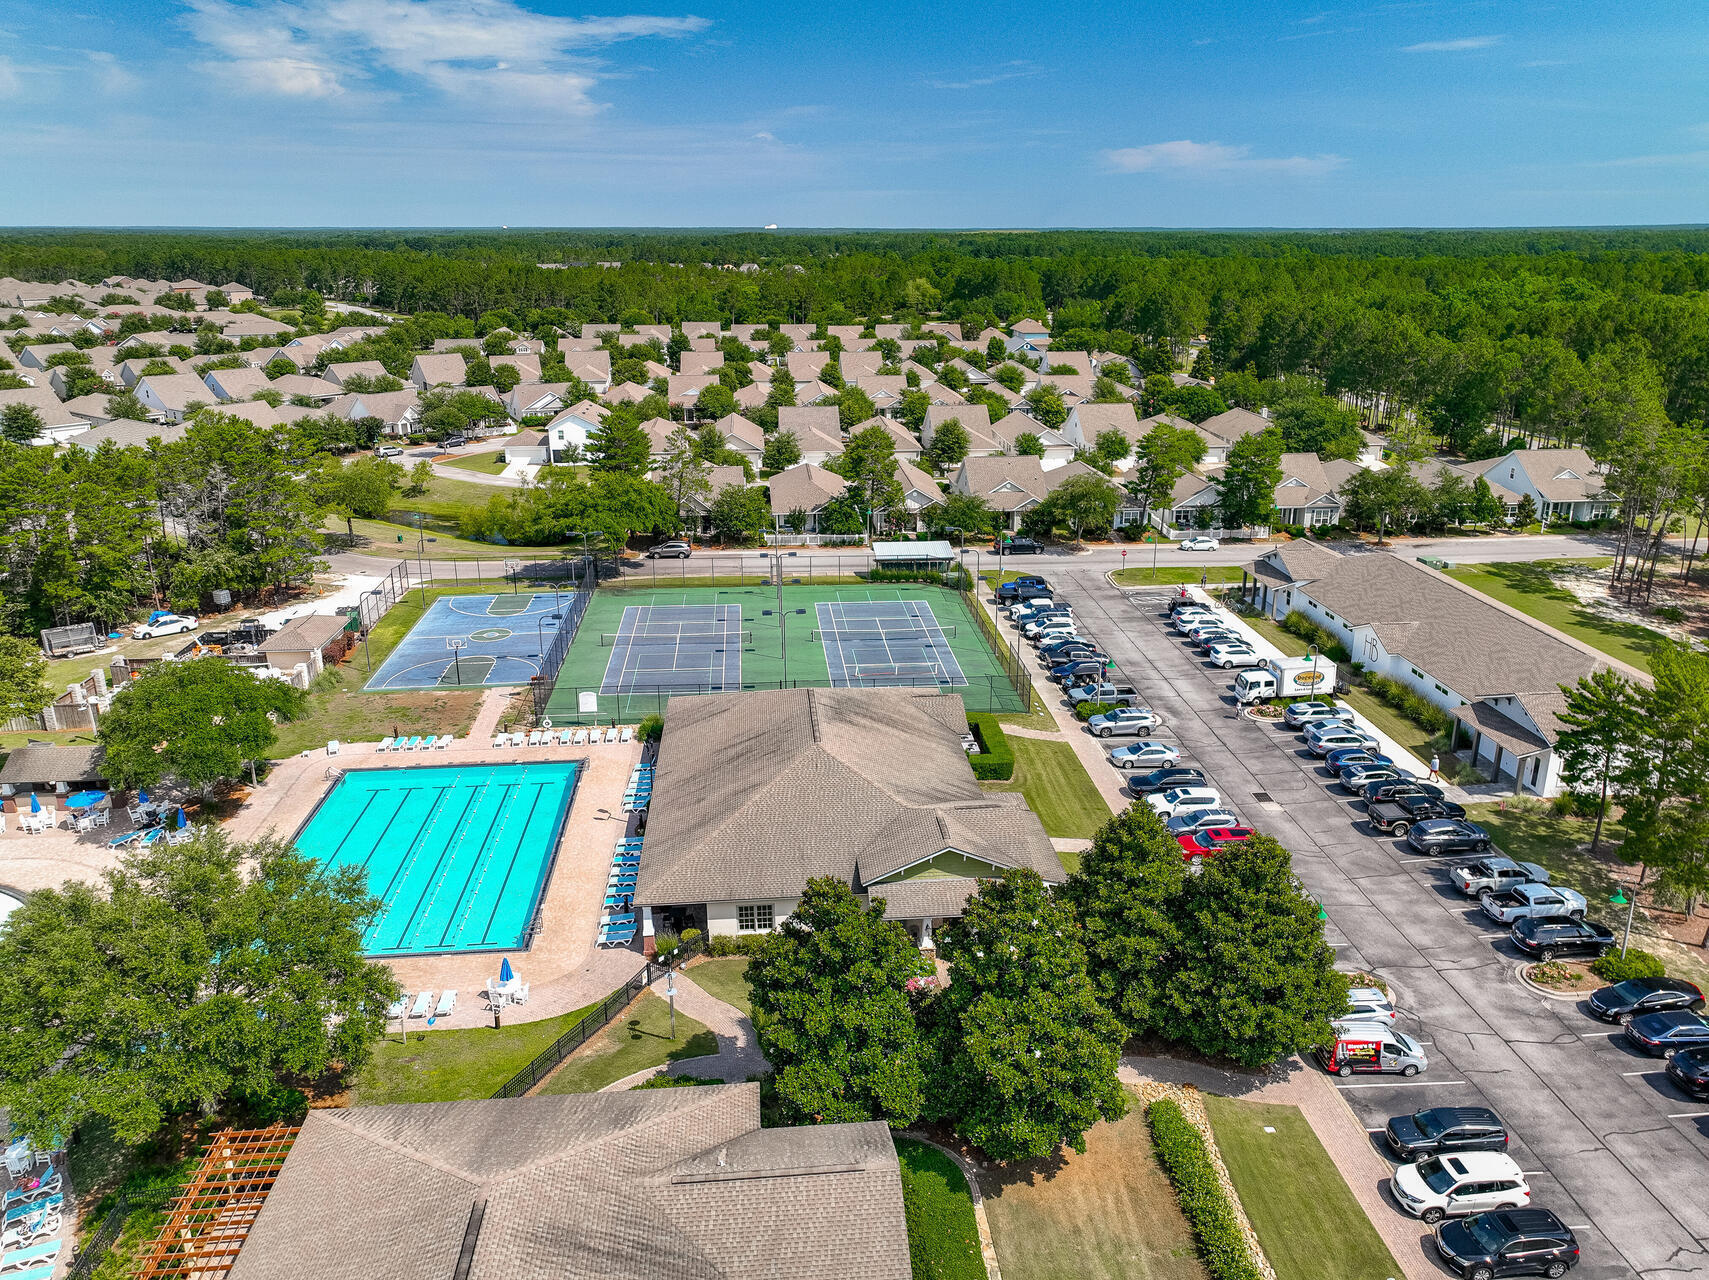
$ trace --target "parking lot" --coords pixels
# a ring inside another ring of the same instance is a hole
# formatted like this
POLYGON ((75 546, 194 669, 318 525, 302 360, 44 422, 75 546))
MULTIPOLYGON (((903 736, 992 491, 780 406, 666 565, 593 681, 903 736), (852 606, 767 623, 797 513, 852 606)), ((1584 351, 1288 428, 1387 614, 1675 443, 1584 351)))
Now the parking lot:
MULTIPOLYGON (((1575 1276, 1709 1276, 1709 1104, 1691 1101, 1665 1081, 1660 1061, 1637 1056, 1608 1026, 1594 1020, 1574 1001, 1549 998, 1520 983, 1520 956, 1499 928, 1446 881, 1447 868, 1466 855, 1431 858, 1408 853, 1400 840, 1370 835, 1361 812, 1290 729, 1252 722, 1238 713, 1229 690, 1234 673, 1210 669, 1163 618, 1173 591, 1125 591, 1111 585, 1099 571, 1051 566, 1050 580, 1072 603, 1081 626, 1111 656, 1119 676, 1138 685, 1162 725, 1143 734, 1178 746, 1182 764, 1201 768, 1236 815, 1287 845, 1304 885, 1329 911, 1328 935, 1343 968, 1373 971, 1391 986, 1404 1030, 1425 1045, 1430 1067, 1418 1078, 1359 1076, 1336 1084, 1377 1143, 1387 1117, 1436 1105, 1487 1105, 1501 1114, 1514 1138, 1511 1153, 1528 1175, 1533 1205, 1553 1210, 1578 1235, 1583 1258, 1575 1276)), ((1434 1262, 1428 1228, 1418 1225, 1419 1248, 1434 1262)))

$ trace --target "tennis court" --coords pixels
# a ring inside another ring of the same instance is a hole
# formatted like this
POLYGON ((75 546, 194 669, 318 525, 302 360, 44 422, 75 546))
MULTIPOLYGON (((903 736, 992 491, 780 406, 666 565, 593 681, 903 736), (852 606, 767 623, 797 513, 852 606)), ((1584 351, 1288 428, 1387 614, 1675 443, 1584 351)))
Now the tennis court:
POLYGON ((539 763, 352 770, 339 779, 296 835, 297 848, 327 869, 360 868, 382 906, 365 934, 365 951, 373 957, 515 949, 521 946, 550 874, 556 846, 571 805, 580 766, 573 762, 539 763))
POLYGON ((580 596, 569 592, 557 595, 524 593, 444 596, 437 598, 364 686, 370 691, 444 687, 521 686, 540 673, 542 646, 549 645, 557 628, 570 622, 559 614, 577 604, 580 596))
POLYGON ((1026 708, 1007 669, 960 591, 928 584, 785 583, 711 588, 601 587, 591 593, 580 629, 567 652, 544 711, 558 725, 617 719, 632 721, 661 710, 669 695, 787 687, 884 686, 939 688, 961 694, 970 710, 1020 711, 1026 708))

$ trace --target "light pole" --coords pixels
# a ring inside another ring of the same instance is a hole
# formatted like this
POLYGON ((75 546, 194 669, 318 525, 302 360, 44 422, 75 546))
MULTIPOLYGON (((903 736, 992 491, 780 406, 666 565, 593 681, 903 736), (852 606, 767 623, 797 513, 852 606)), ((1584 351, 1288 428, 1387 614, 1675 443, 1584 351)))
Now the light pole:
MULTIPOLYGON (((588 534, 583 531, 566 531, 564 536, 571 537, 581 537, 583 545, 583 555, 582 559, 584 563, 589 559, 588 550, 588 534)), ((555 608, 558 607, 555 600, 555 608)), ((593 576, 597 577, 597 573, 593 576)))
POLYGON ((425 537, 422 521, 422 513, 413 513, 413 520, 418 532, 418 587, 423 607, 426 607, 425 589, 424 552, 426 543, 437 542, 436 538, 425 537))
POLYGON ((806 615, 805 607, 791 610, 762 610, 762 616, 775 616, 779 617, 780 633, 780 657, 782 662, 783 686, 788 688, 787 651, 787 617, 793 615, 806 615))
MULTIPOLYGON (((365 674, 372 675, 371 656, 368 633, 369 629, 361 615, 360 605, 358 611, 359 622, 362 623, 361 636, 363 642, 365 666, 365 674)), ((366 594, 377 597, 383 595, 383 588, 376 588, 366 594)))
POLYGON ((1317 664, 1318 650, 1316 644, 1308 645, 1308 656, 1311 662, 1313 675, 1312 686, 1314 696, 1319 685, 1317 664))
POLYGON ((558 613, 553 614, 542 616, 537 622, 537 639, 540 656, 544 657, 545 651, 543 636, 544 621, 559 621, 562 615, 558 613))
POLYGON ((1615 891, 1609 898, 1609 902, 1614 906, 1624 905, 1628 906, 1628 911, 1620 954, 1623 959, 1626 955, 1629 944, 1635 910, 1636 891, 1629 899, 1618 886, 1615 891))

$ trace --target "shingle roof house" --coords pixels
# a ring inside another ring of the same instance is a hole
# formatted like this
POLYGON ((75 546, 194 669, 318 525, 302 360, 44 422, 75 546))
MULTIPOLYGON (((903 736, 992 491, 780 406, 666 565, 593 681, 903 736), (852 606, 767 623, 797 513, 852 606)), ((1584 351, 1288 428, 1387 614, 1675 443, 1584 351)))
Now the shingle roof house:
POLYGON ((1053 883, 1066 876, 1041 823, 1017 793, 987 793, 978 786, 959 741, 968 721, 959 695, 902 688, 816 688, 672 697, 666 712, 669 725, 655 773, 655 803, 635 900, 648 908, 673 908, 704 919, 712 935, 767 929, 789 913, 810 878, 830 875, 889 903, 889 918, 920 919, 910 909, 917 881, 955 880, 948 903, 940 892, 929 917, 955 916, 980 881, 1012 868, 1031 868, 1053 883), (760 922, 739 908, 765 905, 760 922))
POLYGON ((1045 498, 1057 485, 1070 476, 1099 474, 1083 463, 1073 461, 1053 468, 1045 468, 1040 458, 1028 456, 970 456, 963 461, 952 483, 954 491, 983 497, 993 510, 1004 516, 1010 530, 1018 529, 1021 517, 1045 498))
POLYGON ((828 1280, 845 1277, 909 1280, 911 1273, 898 1160, 883 1122, 761 1129, 758 1084, 733 1084, 645 1091, 312 1110, 230 1270, 230 1280, 594 1280, 626 1277, 665 1280, 828 1280))
POLYGON ((808 532, 816 528, 815 513, 828 502, 846 493, 847 482, 843 477, 811 463, 801 463, 777 473, 766 481, 774 517, 780 526, 790 513, 798 509, 808 514, 808 532))
POLYGON ((464 357, 458 354, 420 354, 415 357, 408 378, 421 391, 437 385, 462 386, 467 377, 467 365, 464 357))

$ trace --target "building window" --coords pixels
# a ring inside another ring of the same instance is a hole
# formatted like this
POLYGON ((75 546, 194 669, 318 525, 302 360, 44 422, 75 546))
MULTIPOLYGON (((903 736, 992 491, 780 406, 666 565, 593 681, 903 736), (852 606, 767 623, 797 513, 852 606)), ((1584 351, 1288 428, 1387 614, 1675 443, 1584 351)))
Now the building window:
POLYGON ((738 931, 743 933, 768 932, 774 928, 773 905, 768 903, 740 905, 737 909, 738 931))
POLYGON ((1421 671, 1415 667, 1409 667, 1409 669, 1414 676, 1422 679, 1423 677, 1421 671))

